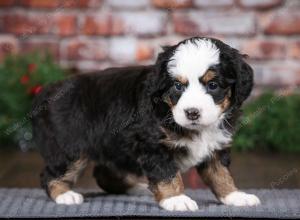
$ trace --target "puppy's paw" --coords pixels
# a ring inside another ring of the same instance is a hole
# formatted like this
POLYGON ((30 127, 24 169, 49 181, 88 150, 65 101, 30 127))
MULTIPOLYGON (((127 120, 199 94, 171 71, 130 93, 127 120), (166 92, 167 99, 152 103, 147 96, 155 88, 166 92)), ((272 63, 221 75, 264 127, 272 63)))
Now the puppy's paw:
POLYGON ((244 192, 236 191, 231 193, 225 197, 220 199, 220 201, 226 205, 241 206, 256 206, 260 204, 260 201, 258 197, 252 194, 248 194, 244 192))
POLYGON ((164 209, 170 211, 194 211, 198 210, 198 206, 196 202, 187 196, 182 194, 182 195, 172 197, 164 199, 159 202, 159 205, 164 209))
POLYGON ((82 204, 84 199, 82 195, 73 191, 68 191, 56 197, 55 201, 57 204, 74 205, 82 204))

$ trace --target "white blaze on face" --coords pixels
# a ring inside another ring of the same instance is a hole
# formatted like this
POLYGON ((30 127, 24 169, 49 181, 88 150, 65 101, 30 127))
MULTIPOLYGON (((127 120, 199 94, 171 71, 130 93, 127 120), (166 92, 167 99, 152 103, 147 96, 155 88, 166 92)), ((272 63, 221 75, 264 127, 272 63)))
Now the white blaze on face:
POLYGON ((185 110, 191 108, 195 108, 199 110, 201 117, 193 122, 199 125, 209 125, 216 122, 221 114, 221 110, 219 106, 214 103, 213 97, 209 94, 207 94, 204 85, 200 83, 199 79, 206 73, 210 66, 215 65, 219 63, 219 49, 209 39, 201 39, 193 41, 189 41, 179 46, 176 50, 168 65, 168 71, 172 77, 182 77, 188 79, 188 86, 173 109, 174 120, 183 127, 193 127, 192 121, 187 119, 185 115, 185 110))

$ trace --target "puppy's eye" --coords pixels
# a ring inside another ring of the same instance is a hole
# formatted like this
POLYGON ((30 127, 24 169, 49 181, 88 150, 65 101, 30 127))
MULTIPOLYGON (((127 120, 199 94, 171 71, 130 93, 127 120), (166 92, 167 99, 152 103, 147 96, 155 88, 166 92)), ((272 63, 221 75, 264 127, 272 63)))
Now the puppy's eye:
POLYGON ((210 91, 214 91, 218 89, 219 87, 218 83, 214 81, 209 81, 207 85, 207 90, 210 91))
POLYGON ((176 90, 181 91, 185 88, 184 87, 180 82, 175 82, 174 85, 176 89, 176 90))

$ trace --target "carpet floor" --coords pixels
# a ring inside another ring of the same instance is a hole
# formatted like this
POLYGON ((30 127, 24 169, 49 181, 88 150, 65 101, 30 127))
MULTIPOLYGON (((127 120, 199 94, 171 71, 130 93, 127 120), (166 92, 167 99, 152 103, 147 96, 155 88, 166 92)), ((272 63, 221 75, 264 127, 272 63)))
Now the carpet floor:
POLYGON ((222 205, 216 200, 211 192, 207 190, 187 190, 186 193, 198 203, 199 210, 195 212, 169 212, 161 209, 155 202, 152 197, 146 196, 107 195, 93 192, 81 191, 85 196, 85 202, 81 205, 74 205, 70 206, 64 205, 57 205, 47 197, 43 190, 37 189, 16 189, 0 188, 0 218, 51 218, 55 217, 66 218, 72 218, 76 217, 85 218, 114 217, 182 217, 190 218, 192 217, 205 218, 209 217, 218 218, 275 218, 295 219, 300 218, 300 190, 245 190, 248 192, 256 194, 261 200, 262 204, 256 207, 234 207, 222 205))

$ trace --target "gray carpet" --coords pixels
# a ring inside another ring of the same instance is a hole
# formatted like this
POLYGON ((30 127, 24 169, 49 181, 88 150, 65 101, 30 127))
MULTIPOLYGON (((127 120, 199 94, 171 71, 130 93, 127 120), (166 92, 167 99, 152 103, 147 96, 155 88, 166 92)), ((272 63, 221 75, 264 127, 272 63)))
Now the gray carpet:
POLYGON ((247 207, 242 208, 225 206, 218 203, 210 192, 206 190, 197 190, 195 191, 187 190, 187 194, 197 201, 200 209, 196 212, 168 212, 160 209, 151 197, 145 196, 123 196, 107 195, 85 192, 86 198, 84 204, 71 206, 61 205, 57 205, 46 197, 45 193, 41 190, 37 189, 6 189, 2 188, 0 191, 0 218, 31 218, 35 217, 39 218, 62 217, 80 217, 84 218, 91 217, 107 217, 111 216, 126 217, 150 217, 234 217, 257 218, 286 218, 293 219, 300 218, 300 190, 249 190, 247 191, 258 195, 262 202, 261 206, 251 208, 247 207))

